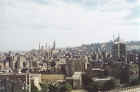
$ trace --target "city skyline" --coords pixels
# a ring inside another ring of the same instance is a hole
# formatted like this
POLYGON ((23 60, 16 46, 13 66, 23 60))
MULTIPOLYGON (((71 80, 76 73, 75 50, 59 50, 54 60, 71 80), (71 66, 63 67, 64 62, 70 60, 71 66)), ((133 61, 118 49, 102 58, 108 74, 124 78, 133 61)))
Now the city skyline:
POLYGON ((0 47, 0 51, 15 50, 27 50, 38 47, 39 41, 46 41, 49 43, 56 41, 57 47, 79 46, 82 44, 87 44, 97 42, 104 42, 112 40, 112 35, 120 33, 121 38, 127 41, 136 40, 140 40, 140 26, 139 28, 140 22, 140 0, 110 0, 112 1, 104 0, 50 0, 0 0, 0 10, 2 13, 0 16, 0 42, 1 46, 0 47))

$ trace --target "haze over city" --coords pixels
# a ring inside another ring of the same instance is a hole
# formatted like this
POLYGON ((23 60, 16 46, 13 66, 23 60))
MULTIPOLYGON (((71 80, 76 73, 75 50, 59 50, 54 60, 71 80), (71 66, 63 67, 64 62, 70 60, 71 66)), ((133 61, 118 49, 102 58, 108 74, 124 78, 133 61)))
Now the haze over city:
POLYGON ((38 47, 39 41, 46 42, 50 43, 55 40, 57 45, 57 47, 78 46, 82 44, 86 44, 96 42, 104 42, 112 40, 113 34, 118 35, 118 32, 125 41, 140 40, 140 0, 84 0, 0 0, 0 14, 1 12, 0 19, 0 51, 15 50, 27 50, 38 47))

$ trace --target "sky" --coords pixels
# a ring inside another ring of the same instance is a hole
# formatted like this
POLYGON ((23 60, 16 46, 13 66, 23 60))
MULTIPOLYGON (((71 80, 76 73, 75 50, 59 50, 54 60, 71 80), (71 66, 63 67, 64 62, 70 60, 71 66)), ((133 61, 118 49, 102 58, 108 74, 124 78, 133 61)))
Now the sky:
POLYGON ((57 47, 61 47, 78 46, 82 44, 88 44, 96 42, 104 42, 112 40, 113 34, 116 36, 120 33, 121 38, 126 41, 136 40, 140 40, 140 0, 0 0, 0 51, 17 50, 28 50, 33 49, 38 47, 40 41, 43 45, 46 41, 48 45, 52 45, 52 44, 55 39, 57 47))

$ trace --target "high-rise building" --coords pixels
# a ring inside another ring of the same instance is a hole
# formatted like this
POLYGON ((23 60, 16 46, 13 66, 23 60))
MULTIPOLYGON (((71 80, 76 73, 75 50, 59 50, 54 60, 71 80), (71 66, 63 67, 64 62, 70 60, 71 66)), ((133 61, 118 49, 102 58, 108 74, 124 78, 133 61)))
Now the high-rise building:
POLYGON ((119 36, 118 35, 117 39, 114 40, 112 48, 112 54, 113 60, 118 61, 125 61, 126 59, 126 47, 125 43, 121 41, 119 36))

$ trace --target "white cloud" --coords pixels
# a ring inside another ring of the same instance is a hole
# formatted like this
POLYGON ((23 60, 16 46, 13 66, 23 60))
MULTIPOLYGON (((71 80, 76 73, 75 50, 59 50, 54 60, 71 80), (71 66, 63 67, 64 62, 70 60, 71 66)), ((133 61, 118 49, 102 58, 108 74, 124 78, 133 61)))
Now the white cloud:
MULTIPOLYGON (((17 44, 22 41, 26 44, 26 41, 24 40, 24 36, 18 32, 17 31, 25 31, 24 35, 25 34, 27 34, 27 38, 25 39, 28 39, 29 47, 33 47, 32 46, 30 42, 34 40, 51 40, 56 39, 56 40, 59 44, 57 45, 62 46, 75 45, 79 45, 83 43, 111 40, 112 34, 115 33, 117 34, 118 32, 127 40, 140 40, 138 37, 139 32, 137 31, 139 30, 138 25, 130 25, 133 21, 138 22, 134 20, 126 20, 125 18, 129 15, 131 14, 131 8, 133 8, 138 5, 135 3, 131 4, 125 0, 115 0, 107 1, 109 0, 104 0, 104 4, 103 2, 93 2, 95 6, 94 8, 90 7, 88 7, 85 5, 87 1, 83 0, 80 4, 72 2, 70 3, 64 2, 64 0, 48 0, 39 3, 32 0, 2 0, 1 2, 0 0, 0 5, 2 4, 4 6, 0 6, 0 8, 4 8, 3 15, 0 15, 0 26, 0 30, 15 32, 16 30, 18 37, 22 37, 20 42, 17 38, 13 38, 9 39, 5 37, 3 37, 3 31, 0 32, 1 40, 0 42, 6 40, 3 44, 10 43, 12 43, 9 41, 17 40, 16 42, 17 44), (27 32, 27 30, 29 31, 31 32, 27 32)), ((93 0, 89 0, 90 3, 93 0)), ((101 1, 103 0, 99 0, 97 1, 101 1)), ((14 44, 13 47, 14 49, 14 44)))

